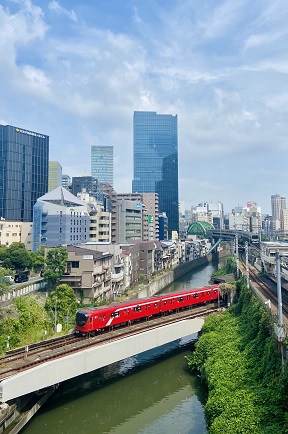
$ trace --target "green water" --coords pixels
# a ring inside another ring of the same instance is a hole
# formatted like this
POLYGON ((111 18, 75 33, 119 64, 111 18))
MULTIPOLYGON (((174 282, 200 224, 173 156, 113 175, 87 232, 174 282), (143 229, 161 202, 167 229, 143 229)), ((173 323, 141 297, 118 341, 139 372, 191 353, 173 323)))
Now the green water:
MULTIPOLYGON (((191 375, 187 370, 185 356, 191 352, 192 345, 182 340, 131 358, 121 362, 77 378, 62 384, 56 392, 25 428, 21 431, 26 434, 95 434, 165 434, 202 434, 207 433, 203 407, 206 397, 206 392, 198 377, 191 375)), ((210 264, 184 276, 165 289, 165 293, 208 284, 211 275, 218 266, 210 264)))

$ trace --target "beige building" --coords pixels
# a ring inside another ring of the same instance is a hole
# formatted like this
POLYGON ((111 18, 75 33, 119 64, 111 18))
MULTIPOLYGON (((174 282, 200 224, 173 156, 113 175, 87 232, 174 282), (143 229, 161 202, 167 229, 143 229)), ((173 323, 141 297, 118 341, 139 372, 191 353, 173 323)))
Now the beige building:
POLYGON ((83 303, 91 303, 95 300, 111 300, 113 297, 111 275, 112 257, 113 255, 105 251, 105 253, 79 247, 80 246, 67 246, 68 257, 66 270, 61 279, 60 283, 66 283, 74 289, 78 297, 83 296, 83 303))
POLYGON ((159 240, 159 208, 158 193, 142 193, 143 201, 145 205, 148 216, 148 229, 149 231, 148 240, 159 240), (152 218, 152 222, 150 217, 149 216, 153 217, 152 218))
POLYGON ((52 191, 53 190, 58 187, 62 186, 62 167, 58 161, 49 161, 48 180, 48 192, 52 191))
POLYGON ((13 243, 24 243, 28 251, 32 249, 32 229, 33 225, 32 222, 10 221, 0 220, 0 244, 9 247, 13 243))
POLYGON ((104 206, 95 200, 97 199, 85 192, 76 194, 78 198, 87 205, 87 209, 90 217, 89 234, 89 242, 102 243, 107 243, 111 242, 111 213, 104 211, 104 206))
POLYGON ((286 209, 282 209, 282 216, 281 225, 281 229, 284 234, 287 234, 288 232, 288 209, 284 208, 286 209))
POLYGON ((111 280, 113 297, 124 294, 126 288, 128 287, 124 285, 124 261, 121 246, 118 244, 93 242, 89 242, 79 246, 86 249, 104 253, 108 252, 113 255, 111 262, 111 280))
POLYGON ((117 242, 117 194, 113 188, 109 183, 105 182, 102 183, 103 193, 104 193, 109 197, 109 201, 111 210, 111 242, 113 243, 117 242))

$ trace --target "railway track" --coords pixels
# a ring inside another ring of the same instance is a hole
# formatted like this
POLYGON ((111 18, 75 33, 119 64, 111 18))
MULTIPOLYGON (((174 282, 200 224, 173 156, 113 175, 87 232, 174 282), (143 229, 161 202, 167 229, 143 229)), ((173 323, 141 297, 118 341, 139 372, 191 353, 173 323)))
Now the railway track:
POLYGON ((215 306, 207 310, 207 306, 189 309, 168 315, 153 318, 146 321, 135 323, 125 327, 119 327, 109 331, 104 332, 93 337, 77 337, 69 335, 41 342, 30 346, 24 347, 9 351, 0 360, 0 381, 10 376, 38 365, 56 359, 78 352, 93 346, 98 346, 108 342, 112 342, 121 339, 150 330, 154 328, 164 326, 176 321, 181 321, 185 319, 194 318, 199 316, 208 315, 218 310, 215 306))
MULTIPOLYGON (((255 291, 257 296, 264 302, 270 300, 271 306, 270 312, 274 322, 278 324, 278 316, 277 314, 278 310, 278 306, 277 285, 271 281, 267 282, 267 279, 260 277, 253 267, 249 263, 249 276, 250 282, 255 291)), ((284 326, 286 333, 288 333, 288 298, 282 296, 282 306, 284 326)), ((246 266, 244 261, 242 261, 242 270, 244 276, 246 272, 246 266)), ((283 295, 283 289, 282 292, 283 295)))

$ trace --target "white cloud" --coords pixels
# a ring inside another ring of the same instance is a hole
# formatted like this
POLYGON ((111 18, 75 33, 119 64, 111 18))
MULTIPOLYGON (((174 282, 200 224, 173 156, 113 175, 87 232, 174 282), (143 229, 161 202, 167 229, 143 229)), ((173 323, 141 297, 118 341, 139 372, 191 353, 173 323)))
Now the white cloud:
POLYGON ((283 13, 277 17, 276 2, 266 1, 251 5, 249 1, 211 1, 180 0, 165 7, 160 0, 149 3, 150 9, 146 11, 146 2, 135 2, 137 6, 124 16, 113 14, 113 0, 106 15, 96 5, 84 0, 72 11, 67 0, 53 1, 41 8, 26 0, 14 4, 13 12, 0 5, 0 76, 2 92, 0 102, 1 117, 10 123, 50 135, 51 158, 59 160, 65 172, 72 176, 90 172, 90 144, 106 144, 114 146, 115 162, 115 189, 119 191, 131 190, 133 147, 133 110, 151 110, 160 113, 178 114, 179 126, 179 157, 180 199, 185 200, 187 204, 215 198, 224 202, 226 210, 239 201, 245 203, 255 188, 257 201, 269 202, 270 189, 284 195, 285 175, 280 179, 281 166, 276 169, 276 150, 283 166, 286 158, 288 88, 287 31, 284 23, 288 5, 280 0, 283 13), (269 174, 274 184, 261 192, 259 172, 269 174), (248 174, 250 184, 246 189, 240 184, 244 172, 248 174), (84 16, 87 9, 91 16, 84 16))
POLYGON ((48 6, 50 10, 56 13, 61 16, 62 15, 67 17, 71 20, 75 22, 79 21, 78 20, 76 13, 71 9, 69 10, 61 6, 59 2, 55 0, 51 1, 48 6))

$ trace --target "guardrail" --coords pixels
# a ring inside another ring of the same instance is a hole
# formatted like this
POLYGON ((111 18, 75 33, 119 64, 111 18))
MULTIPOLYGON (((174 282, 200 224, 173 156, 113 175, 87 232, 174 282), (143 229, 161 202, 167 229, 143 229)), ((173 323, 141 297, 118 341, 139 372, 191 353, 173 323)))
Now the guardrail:
POLYGON ((6 303, 10 302, 16 297, 17 297, 28 294, 34 291, 42 290, 46 287, 46 283, 43 279, 31 282, 26 282, 19 286, 13 288, 8 292, 0 296, 0 302, 2 303, 6 303))

